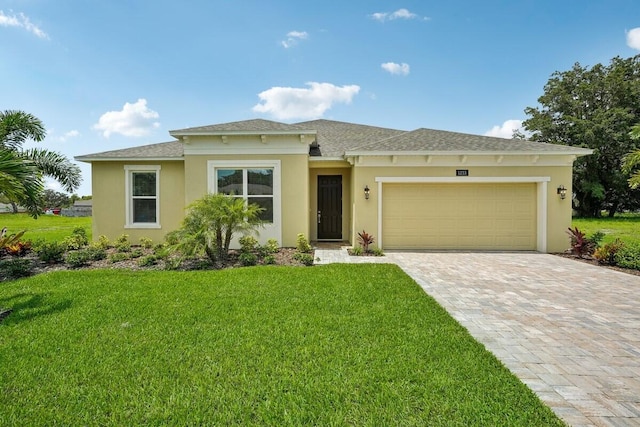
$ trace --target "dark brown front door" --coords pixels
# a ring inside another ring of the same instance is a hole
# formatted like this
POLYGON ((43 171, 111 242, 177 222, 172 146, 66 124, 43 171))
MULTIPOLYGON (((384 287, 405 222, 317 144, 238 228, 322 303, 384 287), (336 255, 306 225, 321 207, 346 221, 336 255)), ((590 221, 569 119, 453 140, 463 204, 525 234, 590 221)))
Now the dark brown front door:
POLYGON ((342 175, 318 175, 318 197, 317 204, 318 208, 317 217, 318 226, 317 239, 342 239, 342 175))

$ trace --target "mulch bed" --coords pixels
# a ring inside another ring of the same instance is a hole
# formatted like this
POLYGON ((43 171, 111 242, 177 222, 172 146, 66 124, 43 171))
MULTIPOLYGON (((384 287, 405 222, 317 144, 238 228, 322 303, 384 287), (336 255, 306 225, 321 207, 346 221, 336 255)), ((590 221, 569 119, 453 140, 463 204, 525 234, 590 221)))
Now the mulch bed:
POLYGON ((626 273, 638 276, 640 276, 640 270, 631 269, 608 265, 600 263, 598 260, 592 257, 587 257, 581 258, 577 256, 570 253, 557 253, 553 255, 555 255, 585 263, 604 268, 606 268, 626 273))

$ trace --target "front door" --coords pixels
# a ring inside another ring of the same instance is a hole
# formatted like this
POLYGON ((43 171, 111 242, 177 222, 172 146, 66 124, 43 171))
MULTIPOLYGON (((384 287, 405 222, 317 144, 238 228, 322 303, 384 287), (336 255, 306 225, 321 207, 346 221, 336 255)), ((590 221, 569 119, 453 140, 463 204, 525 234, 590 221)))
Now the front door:
POLYGON ((318 175, 318 181, 317 204, 318 208, 317 215, 317 238, 320 239, 342 240, 342 175, 318 175))

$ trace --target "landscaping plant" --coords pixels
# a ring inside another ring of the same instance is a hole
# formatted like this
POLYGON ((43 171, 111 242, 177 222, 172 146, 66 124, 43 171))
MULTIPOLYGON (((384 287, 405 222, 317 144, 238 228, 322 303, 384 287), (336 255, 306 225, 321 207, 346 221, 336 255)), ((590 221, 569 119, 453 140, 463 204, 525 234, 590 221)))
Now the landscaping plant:
POLYGON ((363 229, 363 231, 358 233, 358 242, 362 247, 365 253, 369 253, 370 251, 369 246, 374 243, 374 237, 370 234, 366 233, 363 229))
POLYGON ((570 237, 571 250, 572 254, 576 255, 580 258, 593 254, 596 247, 596 244, 591 239, 587 238, 585 234, 576 227, 573 228, 569 227, 567 233, 570 237))

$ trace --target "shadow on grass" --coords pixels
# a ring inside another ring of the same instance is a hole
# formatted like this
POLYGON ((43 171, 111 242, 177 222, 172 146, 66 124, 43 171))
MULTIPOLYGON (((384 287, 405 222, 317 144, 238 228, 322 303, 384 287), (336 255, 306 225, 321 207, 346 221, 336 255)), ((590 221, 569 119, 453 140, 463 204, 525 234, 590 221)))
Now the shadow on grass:
POLYGON ((43 316, 63 311, 67 309, 71 306, 71 300, 53 301, 47 298, 47 294, 33 294, 21 293, 4 298, 0 298, 0 312, 4 312, 4 315, 0 318, 0 322, 7 324, 14 324, 19 322, 31 320, 36 317, 43 316))

